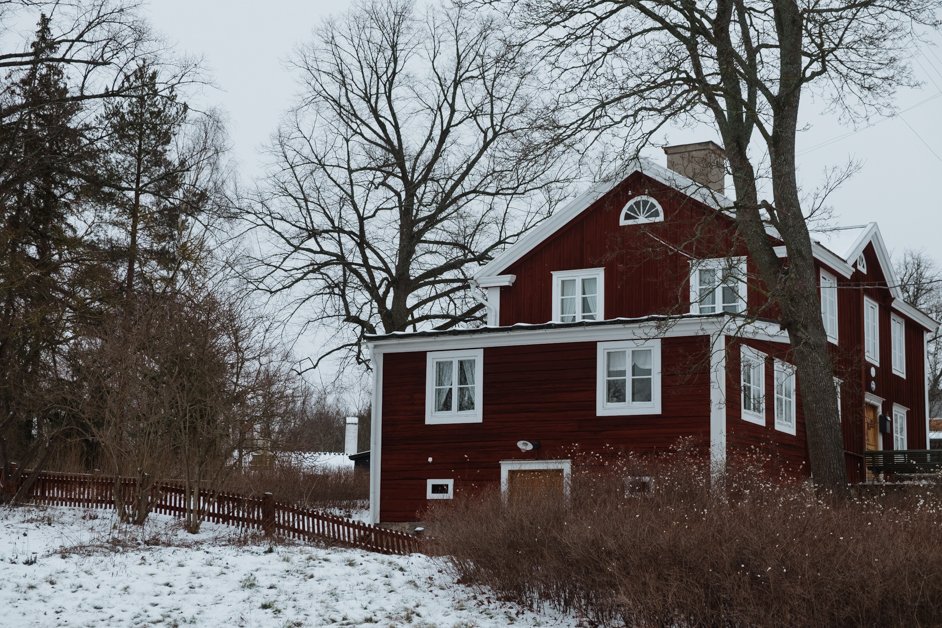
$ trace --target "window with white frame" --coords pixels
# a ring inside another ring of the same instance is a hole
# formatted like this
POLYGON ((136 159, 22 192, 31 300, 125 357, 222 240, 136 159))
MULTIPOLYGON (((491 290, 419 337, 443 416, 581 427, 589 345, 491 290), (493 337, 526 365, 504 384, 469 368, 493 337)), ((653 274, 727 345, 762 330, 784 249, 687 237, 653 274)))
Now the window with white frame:
POLYGON ((661 353, 659 340, 647 340, 643 341, 623 341, 598 343, 597 385, 597 415, 602 416, 656 414, 661 413, 661 353))
POLYGON ((426 424, 473 423, 482 421, 483 349, 428 352, 427 359, 426 419, 426 424))
POLYGON ((765 425, 765 363, 766 355, 750 347, 742 346, 741 351, 741 382, 742 418, 747 421, 761 425, 765 425))
POLYGON ((796 435, 796 403, 795 370, 793 366, 779 360, 775 360, 774 367, 775 409, 775 429, 792 435, 796 435))
POLYGON ((690 293, 691 314, 708 314, 722 312, 742 313, 746 306, 746 259, 742 257, 691 261, 690 293))
POLYGON ((588 320, 598 320, 603 317, 604 309, 604 268, 589 269, 553 272, 553 302, 552 320, 556 322, 574 322, 588 320))
POLYGON ((893 409, 893 449, 898 450, 903 450, 907 449, 907 418, 908 410, 898 404, 894 404, 893 409))
POLYGON ((905 322, 899 315, 891 314, 891 345, 892 369, 894 373, 902 377, 906 377, 905 325, 905 322))
POLYGON ((660 222, 664 220, 664 215, 663 210, 658 202, 650 196, 638 196, 629 201, 624 208, 620 216, 619 224, 623 226, 637 224, 660 222))
POLYGON ((448 500, 453 499, 454 483, 454 479, 427 479, 427 500, 448 500))
POLYGON ((866 297, 864 299, 864 314, 865 358, 875 365, 879 365, 879 307, 877 303, 866 297))
POLYGON ((837 282, 836 277, 823 270, 820 273, 820 296, 822 316, 825 330, 828 340, 836 344, 838 341, 838 315, 837 282))
POLYGON ((857 259, 856 266, 858 270, 862 273, 867 274, 867 269, 866 258, 862 252, 857 259))

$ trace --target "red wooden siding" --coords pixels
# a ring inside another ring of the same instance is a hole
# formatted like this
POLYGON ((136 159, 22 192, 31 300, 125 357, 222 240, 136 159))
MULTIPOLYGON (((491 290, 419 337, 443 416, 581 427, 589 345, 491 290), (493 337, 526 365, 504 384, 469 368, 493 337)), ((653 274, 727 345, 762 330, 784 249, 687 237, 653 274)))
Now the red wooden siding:
MULTIPOLYGON (((839 339, 837 348, 831 345, 836 375, 844 381, 843 393, 844 411, 844 443, 850 460, 860 462, 864 447, 863 415, 866 392, 870 392, 885 400, 880 412, 891 417, 894 402, 908 409, 907 420, 908 447, 912 449, 928 448, 926 430, 924 328, 891 308, 893 298, 889 290, 873 245, 868 243, 863 252, 868 268, 867 274, 856 270, 849 279, 838 276, 838 301, 839 339), (865 296, 879 304, 879 364, 874 378, 870 376, 870 364, 864 357, 863 301, 865 296), (890 320, 894 313, 905 321, 906 369, 905 378, 892 372, 892 346, 890 320), (870 383, 876 384, 872 391, 870 383)), ((884 434, 883 449, 891 449, 893 444, 892 434, 884 434)))
POLYGON ((794 364, 787 344, 727 338, 727 372, 726 395, 727 439, 727 457, 731 460, 748 453, 753 449, 760 449, 762 455, 769 457, 769 465, 772 471, 781 471, 790 475, 808 473, 808 461, 804 412, 801 407, 800 388, 796 380, 796 434, 792 435, 775 429, 774 408, 774 360, 778 359, 789 364, 794 364), (767 356, 764 372, 765 396, 765 426, 742 420, 741 379, 741 345, 754 348, 767 356))
MULTIPOLYGON (((746 255, 745 245, 737 239, 734 221, 685 195, 639 173, 635 173, 522 258, 500 272, 517 276, 513 286, 501 288, 500 324, 507 325, 518 323, 542 323, 551 320, 552 272, 573 269, 605 267, 604 318, 639 317, 655 314, 688 313, 690 260, 746 255), (665 222, 619 227, 620 213, 627 201, 638 194, 651 195, 663 206, 665 222)), ((756 284, 750 285, 748 298, 751 311, 758 313, 767 301, 756 284)), ((748 273, 754 277, 755 270, 750 263, 748 273)), ((774 315, 762 310, 762 316, 774 315)))
POLYGON ((484 348, 483 422, 477 424, 425 425, 425 352, 385 354, 383 369, 383 405, 380 510, 380 521, 417 521, 426 507, 426 479, 455 478, 455 494, 477 487, 496 486, 500 477, 499 460, 569 458, 573 452, 641 451, 669 447, 682 437, 692 436, 706 450, 709 442, 709 390, 707 337, 662 339, 662 415, 649 416, 596 417, 596 382, 597 348, 596 342, 490 348, 484 348), (525 456, 516 448, 517 440, 540 440, 541 448, 525 456))

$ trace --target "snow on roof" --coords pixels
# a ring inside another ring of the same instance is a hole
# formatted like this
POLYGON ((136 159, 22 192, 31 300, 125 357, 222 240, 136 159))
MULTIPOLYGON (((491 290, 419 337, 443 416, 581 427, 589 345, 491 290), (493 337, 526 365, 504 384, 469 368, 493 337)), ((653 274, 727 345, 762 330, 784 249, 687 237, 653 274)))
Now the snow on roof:
POLYGON ((812 231, 810 235, 812 239, 851 264, 855 262, 862 244, 866 242, 875 223, 870 223, 866 225, 842 226, 812 231))

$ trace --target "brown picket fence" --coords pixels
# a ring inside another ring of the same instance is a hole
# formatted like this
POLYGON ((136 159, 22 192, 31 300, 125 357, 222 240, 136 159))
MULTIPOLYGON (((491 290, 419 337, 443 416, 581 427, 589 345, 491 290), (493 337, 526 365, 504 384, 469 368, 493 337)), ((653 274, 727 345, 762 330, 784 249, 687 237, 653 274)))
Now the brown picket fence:
MULTIPOLYGON (((298 540, 322 541, 381 553, 402 555, 421 552, 422 540, 414 535, 276 501, 270 492, 258 497, 210 490, 201 490, 197 498, 203 521, 260 531, 267 536, 278 536, 298 540)), ((120 490, 129 502, 137 483, 135 478, 116 478, 97 475, 48 472, 39 472, 30 491, 29 501, 49 505, 108 509, 115 507, 115 498, 120 490)), ((162 482, 153 486, 149 492, 153 513, 183 517, 186 511, 186 492, 181 482, 162 482)), ((4 482, 5 490, 12 493, 17 489, 9 482, 4 482)))

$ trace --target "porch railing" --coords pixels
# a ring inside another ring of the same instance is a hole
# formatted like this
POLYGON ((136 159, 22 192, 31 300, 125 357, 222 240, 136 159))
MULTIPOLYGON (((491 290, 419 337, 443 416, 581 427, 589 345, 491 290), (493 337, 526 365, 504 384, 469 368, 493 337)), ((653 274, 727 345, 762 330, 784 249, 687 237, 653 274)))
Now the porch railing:
POLYGON ((912 474, 918 474, 933 473, 942 470, 942 450, 928 450, 884 450, 868 451, 864 453, 866 467, 872 472, 877 473, 912 474))

